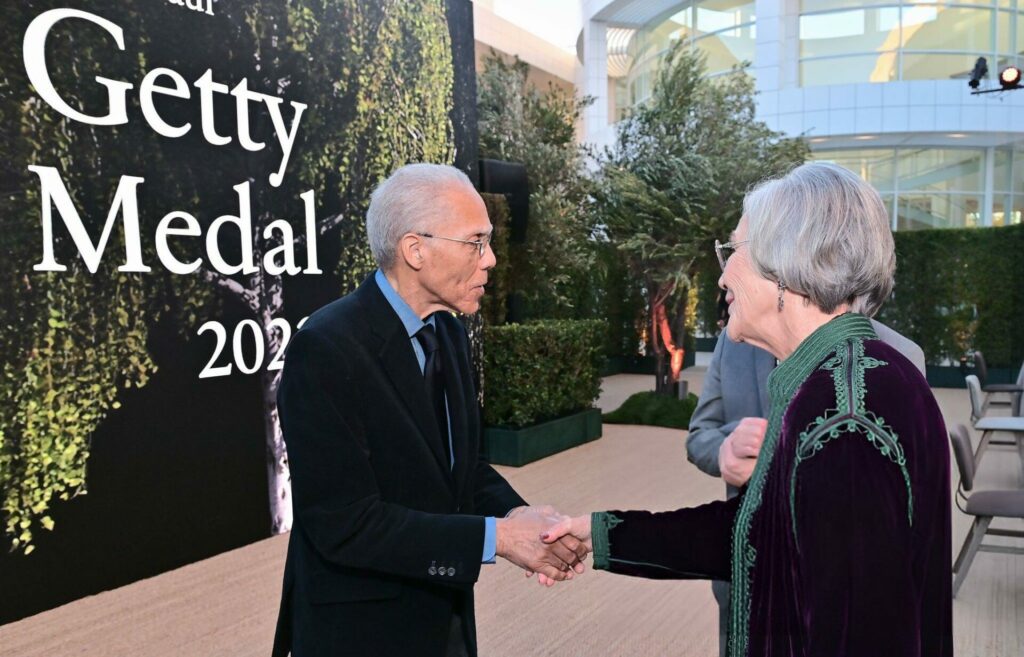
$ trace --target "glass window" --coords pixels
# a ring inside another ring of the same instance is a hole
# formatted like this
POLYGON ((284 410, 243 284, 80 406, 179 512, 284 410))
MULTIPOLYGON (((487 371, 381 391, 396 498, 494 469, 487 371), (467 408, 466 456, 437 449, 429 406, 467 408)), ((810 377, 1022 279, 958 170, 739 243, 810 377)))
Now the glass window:
POLYGON ((631 41, 628 52, 635 62, 642 63, 664 52, 680 39, 686 40, 691 38, 693 34, 692 23, 692 9, 688 8, 687 10, 681 11, 664 21, 652 27, 639 30, 631 41))
POLYGON ((1013 151, 1013 192, 1016 194, 1024 194, 1024 147, 1017 145, 1013 151))
POLYGON ((881 193, 890 192, 894 189, 895 173, 894 165, 895 161, 895 151, 891 149, 859 149, 853 150, 818 151, 812 154, 815 161, 830 161, 851 171, 870 183, 881 193))
POLYGON ((992 218, 992 226, 1005 226, 1010 218, 1007 213, 1013 213, 1012 198, 1010 194, 996 196, 993 203, 992 218))
MULTIPOLYGON (((902 56, 902 80, 911 80, 969 79, 970 75, 979 54, 948 54, 926 53, 912 53, 904 52, 902 56)), ((980 54, 991 61, 991 57, 989 53, 980 54)), ((990 71, 990 76, 994 78, 994 72, 990 71)))
POLYGON ((891 194, 881 194, 881 198, 884 206, 886 210, 886 214, 889 219, 890 226, 892 222, 893 211, 895 200, 894 196, 891 194))
POLYGON ((1024 195, 1015 195, 1012 198, 1012 208, 1006 217, 1007 225, 1018 225, 1022 223, 1022 217, 1024 217, 1024 195))
POLYGON ((880 54, 877 66, 869 66, 866 59, 831 62, 838 67, 852 65, 857 71, 834 71, 835 81, 828 81, 826 73, 831 64, 801 62, 804 85, 864 82, 886 82, 897 79, 967 79, 979 55, 987 58, 994 73, 1000 68, 994 61, 1024 55, 1024 13, 995 9, 995 0, 959 0, 949 3, 926 0, 919 2, 856 3, 845 0, 803 0, 801 6, 804 13, 799 18, 800 56, 804 60, 837 56, 852 56, 876 52, 880 54))
POLYGON ((893 51, 874 55, 856 56, 808 60, 800 62, 801 85, 806 86, 859 83, 867 81, 874 82, 888 82, 896 79, 897 53, 893 51))
POLYGON ((935 228, 953 228, 975 226, 980 224, 981 197, 976 195, 956 194, 900 194, 897 210, 897 230, 909 230, 935 228))
POLYGON ((708 0, 696 6, 696 33, 705 34, 729 29, 755 21, 755 4, 747 0, 708 0))
POLYGON ((708 73, 714 73, 728 70, 745 61, 752 62, 754 58, 755 45, 755 37, 751 26, 744 26, 698 39, 694 42, 694 46, 705 53, 707 57, 708 73))
POLYGON ((962 192, 980 192, 983 188, 982 178, 984 151, 967 149, 900 149, 897 155, 897 167, 900 194, 905 190, 923 191, 962 192))
POLYGON ((1019 17, 1014 13, 1002 11, 996 13, 996 34, 997 48, 999 53, 1012 53, 1016 52, 1014 48, 1013 21, 1019 17))
POLYGON ((801 5, 801 13, 806 13, 839 9, 852 8, 856 8, 875 5, 896 4, 891 0, 867 0, 863 1, 851 0, 802 0, 801 5))
POLYGON ((1008 148, 1000 148, 995 150, 994 157, 993 190, 996 192, 1008 192, 1012 190, 1012 150, 1008 148))
POLYGON ((1024 54, 1024 3, 1022 3, 1022 7, 1016 18, 1016 44, 1013 52, 1020 54, 1024 54))
POLYGON ((899 7, 882 7, 800 16, 801 57, 810 57, 863 52, 876 52, 892 50, 900 46, 899 28, 899 7))
POLYGON ((651 95, 651 73, 646 70, 634 78, 630 85, 630 106, 646 101, 651 95))
POLYGON ((1017 225, 1021 224, 1024 217, 1024 196, 1020 195, 1008 195, 1002 195, 997 197, 994 204, 992 222, 992 226, 1000 226, 1017 225))
POLYGON ((902 10, 902 43, 904 48, 912 50, 934 50, 984 52, 992 52, 995 48, 992 20, 992 10, 988 9, 955 7, 947 7, 939 5, 905 5, 902 10))
POLYGON ((692 17, 693 7, 688 7, 678 12, 665 21, 679 26, 693 27, 693 15, 692 17))

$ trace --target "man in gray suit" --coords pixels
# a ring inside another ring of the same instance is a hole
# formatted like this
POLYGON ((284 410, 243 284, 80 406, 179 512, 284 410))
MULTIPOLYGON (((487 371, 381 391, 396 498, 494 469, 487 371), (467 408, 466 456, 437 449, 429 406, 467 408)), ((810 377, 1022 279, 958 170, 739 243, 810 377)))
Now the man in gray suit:
MULTIPOLYGON (((704 381, 698 404, 691 417, 687 442, 687 458, 703 472, 725 480, 727 498, 735 497, 752 474, 767 426, 767 417, 770 406, 767 382, 768 376, 777 364, 775 358, 768 352, 744 343, 731 342, 724 329, 715 347, 704 381)), ((873 319, 873 326, 880 339, 897 349, 925 375, 925 361, 922 349, 915 343, 873 319)), ((729 599, 729 582, 712 581, 712 589, 720 608, 720 656, 726 655, 729 599)))

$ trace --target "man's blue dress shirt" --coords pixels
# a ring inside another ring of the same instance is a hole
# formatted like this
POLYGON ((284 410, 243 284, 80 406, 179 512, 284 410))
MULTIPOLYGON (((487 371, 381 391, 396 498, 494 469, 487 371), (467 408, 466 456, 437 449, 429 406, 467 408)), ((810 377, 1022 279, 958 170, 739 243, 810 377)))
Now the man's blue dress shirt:
MULTIPOLYGON (((420 368, 422 373, 425 366, 426 356, 418 340, 415 336, 426 323, 436 328, 435 319, 431 314, 424 323, 394 289, 383 273, 379 269, 375 275, 375 281, 383 294, 400 319, 408 334, 420 368)), ((496 552, 496 522, 494 517, 485 517, 485 532, 482 563, 494 563, 496 552)), ((451 457, 450 467, 454 468, 454 452, 451 441, 450 415, 448 421, 448 433, 449 453, 451 457)))

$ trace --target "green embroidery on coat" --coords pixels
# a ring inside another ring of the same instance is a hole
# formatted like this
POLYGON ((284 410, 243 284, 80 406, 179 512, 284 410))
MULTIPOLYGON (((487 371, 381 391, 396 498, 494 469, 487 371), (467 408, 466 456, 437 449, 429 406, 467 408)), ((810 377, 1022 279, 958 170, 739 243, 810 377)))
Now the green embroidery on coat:
POLYGON ((610 546, 608 532, 624 521, 613 514, 605 512, 594 512, 591 516, 591 536, 593 551, 594 569, 609 570, 610 546))
POLYGON ((756 562, 757 550, 750 543, 750 532, 753 521, 760 508, 766 479, 777 447, 782 419, 797 389, 823 361, 836 355, 836 348, 852 338, 878 339, 869 320, 861 314, 848 313, 834 319, 814 332, 784 361, 769 376, 768 384, 772 405, 769 415, 769 421, 761 451, 734 522, 730 620, 729 657, 746 657, 749 641, 749 624, 751 605, 752 571, 756 562))
POLYGON ((865 408, 864 398, 866 394, 865 371, 884 366, 889 363, 864 355, 864 339, 854 339, 837 349, 835 356, 827 360, 819 369, 831 371, 837 400, 836 408, 827 410, 825 415, 817 417, 799 437, 796 454, 790 479, 790 510, 793 535, 797 539, 796 500, 796 479, 799 465, 821 451, 825 445, 846 433, 860 433, 886 457, 900 468, 907 490, 907 509, 909 525, 913 524, 913 495, 904 452, 896 433, 884 420, 865 408))

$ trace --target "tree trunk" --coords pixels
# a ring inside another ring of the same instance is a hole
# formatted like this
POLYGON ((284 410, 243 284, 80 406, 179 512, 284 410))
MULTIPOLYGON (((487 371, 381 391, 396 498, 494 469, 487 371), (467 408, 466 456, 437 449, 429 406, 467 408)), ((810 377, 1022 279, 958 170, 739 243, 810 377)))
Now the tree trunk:
MULTIPOLYGON (((264 433, 266 449, 269 504, 272 534, 277 535, 291 530, 293 518, 290 471, 287 451, 280 422, 277 403, 277 392, 280 384, 282 369, 271 370, 265 365, 261 374, 263 405, 264 433)), ((273 322, 283 309, 283 289, 280 275, 270 275, 264 268, 250 278, 250 289, 254 290, 260 306, 258 315, 266 343, 266 356, 269 361, 282 348, 283 337, 273 322)), ((256 247, 255 255, 261 263, 263 259, 262 248, 256 247)), ((268 218, 260 224, 266 225, 268 218)))
MULTIPOLYGON (((290 471, 287 450, 283 437, 277 405, 277 393, 281 379, 282 369, 270 370, 264 367, 261 376, 268 484, 269 504, 272 534, 277 535, 291 530, 293 517, 290 471)), ((282 347, 282 335, 272 324, 273 318, 283 308, 280 277, 273 277, 277 280, 271 281, 268 303, 264 304, 261 315, 261 322, 267 345, 266 355, 277 354, 282 347)))
MULTIPOLYGON (((263 406, 264 434, 267 462, 268 495, 272 535, 291 531, 293 519, 290 470, 287 451, 280 422, 276 398, 281 378, 281 369, 269 370, 269 364, 284 346, 284 337, 273 323, 283 309, 283 292, 281 275, 269 275, 263 267, 259 272, 248 277, 244 286, 236 280, 207 269, 200 271, 203 278, 248 307, 262 329, 264 341, 264 360, 260 377, 263 406)), ((254 261, 263 263, 264 247, 260 238, 264 228, 273 218, 263 214, 253 227, 254 261)), ((340 214, 331 217, 318 225, 318 232, 322 235, 339 224, 344 216, 340 214)), ((305 244, 304 236, 295 241, 296 245, 305 244)))
POLYGON ((656 358, 656 393, 661 394, 672 395, 679 378, 685 353, 684 349, 676 344, 667 315, 666 302, 672 293, 672 289, 665 286, 649 297, 649 311, 651 319, 651 342, 656 358))
POLYGON ((264 423, 266 446, 269 503, 272 534, 276 535, 290 531, 292 525, 293 515, 291 496, 290 473, 287 451, 283 438, 277 407, 276 395, 281 376, 281 370, 265 371, 260 375, 263 391, 264 423))

